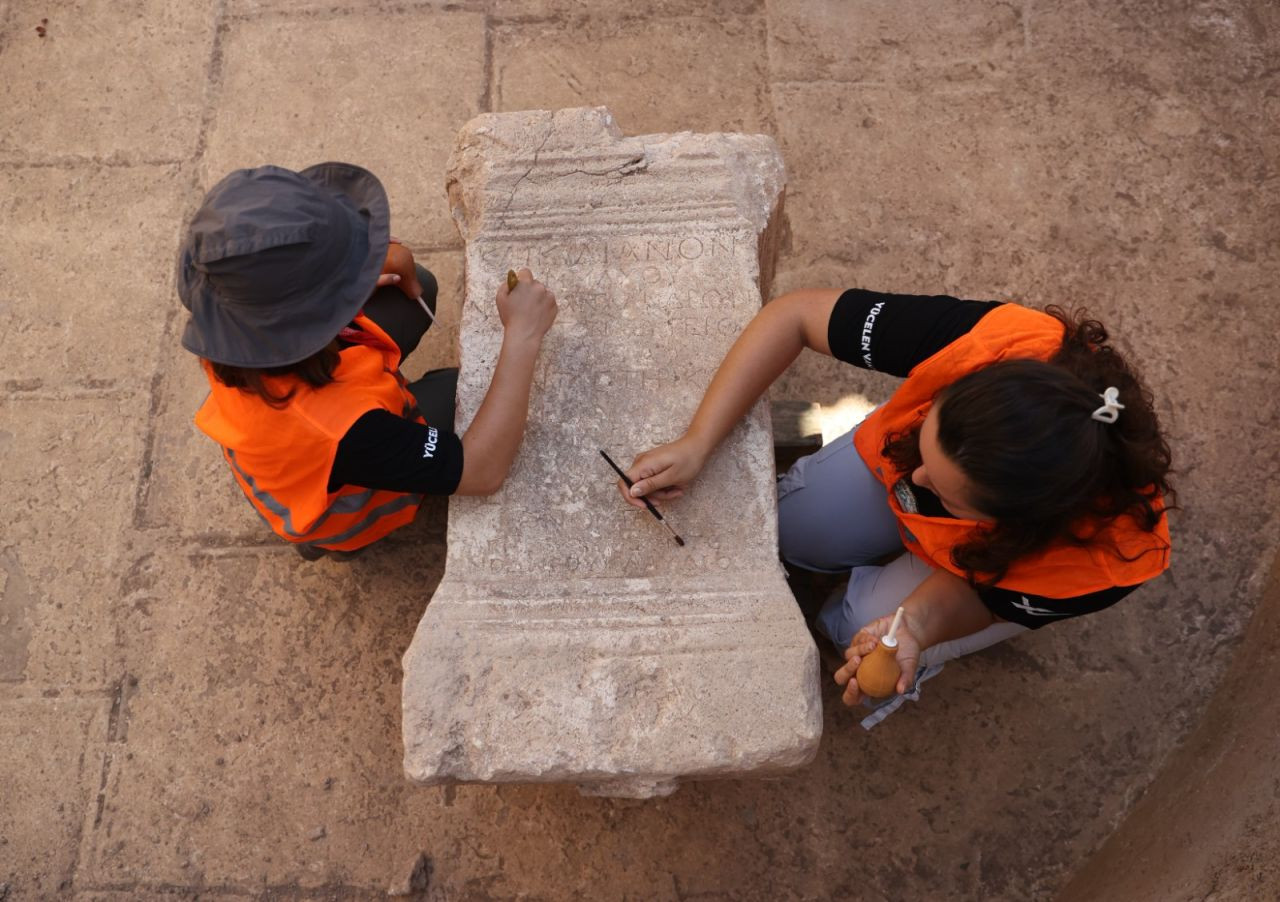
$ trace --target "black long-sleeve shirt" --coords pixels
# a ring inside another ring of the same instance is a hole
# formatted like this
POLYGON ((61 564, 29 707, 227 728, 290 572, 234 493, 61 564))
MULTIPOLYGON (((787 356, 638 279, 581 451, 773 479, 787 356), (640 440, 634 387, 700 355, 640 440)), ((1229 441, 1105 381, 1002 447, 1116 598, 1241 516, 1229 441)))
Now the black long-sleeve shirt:
POLYGON ((381 408, 364 413, 340 440, 330 475, 330 489, 345 485, 384 490, 448 496, 455 492, 461 479, 463 464, 463 450, 460 437, 450 430, 409 420, 381 408))

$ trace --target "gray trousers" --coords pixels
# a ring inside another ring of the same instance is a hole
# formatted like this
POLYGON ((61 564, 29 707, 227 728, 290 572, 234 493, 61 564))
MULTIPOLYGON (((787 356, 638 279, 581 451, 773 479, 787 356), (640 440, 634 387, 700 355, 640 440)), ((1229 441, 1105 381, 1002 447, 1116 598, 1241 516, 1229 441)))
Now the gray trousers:
MULTIPOLYGON (((778 483, 779 538, 782 557, 791 565, 819 572, 850 572, 849 584, 827 600, 818 616, 816 626, 840 648, 846 648, 861 626, 892 612, 934 569, 911 553, 906 553, 883 485, 877 481, 854 448, 852 430, 813 454, 798 461, 778 483), (897 552, 898 556, 885 565, 873 563, 897 552)), ((921 667, 935 665, 984 648, 1025 631, 1020 625, 1001 621, 965 637, 935 645, 922 653, 921 667)))

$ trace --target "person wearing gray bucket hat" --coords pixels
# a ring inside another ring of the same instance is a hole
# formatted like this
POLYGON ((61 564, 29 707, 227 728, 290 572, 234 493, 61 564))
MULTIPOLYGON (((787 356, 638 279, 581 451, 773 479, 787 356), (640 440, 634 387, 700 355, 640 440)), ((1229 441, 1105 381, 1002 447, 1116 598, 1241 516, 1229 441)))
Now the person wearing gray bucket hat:
POLYGON ((181 338, 183 346, 201 359, 211 390, 196 416, 196 425, 219 444, 241 490, 268 525, 307 559, 354 553, 413 519, 424 494, 490 494, 503 484, 523 436, 534 364, 557 310, 555 296, 524 269, 515 288, 499 284, 495 301, 506 332, 488 392, 464 436, 452 432, 457 369, 436 369, 411 384, 400 372, 400 361, 412 352, 435 319, 436 281, 389 232, 390 214, 386 193, 373 173, 348 163, 325 163, 296 172, 272 165, 232 172, 210 190, 189 225, 178 254, 177 293, 190 315, 181 338))
POLYGON ((389 241, 389 208, 385 191, 371 172, 354 166, 329 162, 296 173, 273 165, 233 172, 214 187, 192 221, 179 255, 178 294, 191 316, 181 339, 184 347, 203 358, 222 364, 256 368, 287 365, 307 358, 328 344, 363 306, 381 275, 389 241))

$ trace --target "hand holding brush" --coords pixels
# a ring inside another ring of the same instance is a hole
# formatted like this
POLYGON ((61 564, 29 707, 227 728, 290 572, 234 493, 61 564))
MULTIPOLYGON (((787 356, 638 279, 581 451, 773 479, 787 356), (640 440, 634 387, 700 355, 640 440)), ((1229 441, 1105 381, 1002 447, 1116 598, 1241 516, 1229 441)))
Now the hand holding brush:
POLYGON ((436 318, 423 296, 423 289, 418 279, 412 252, 397 240, 393 240, 388 246, 383 272, 399 276, 398 286, 409 298, 416 299, 433 324, 436 318))
MULTIPOLYGON (((671 526, 648 498, 642 497, 640 499, 651 514, 670 531, 676 543, 681 547, 685 546, 685 541, 671 526)), ((629 490, 635 484, 602 448, 599 453, 618 475, 629 490)))

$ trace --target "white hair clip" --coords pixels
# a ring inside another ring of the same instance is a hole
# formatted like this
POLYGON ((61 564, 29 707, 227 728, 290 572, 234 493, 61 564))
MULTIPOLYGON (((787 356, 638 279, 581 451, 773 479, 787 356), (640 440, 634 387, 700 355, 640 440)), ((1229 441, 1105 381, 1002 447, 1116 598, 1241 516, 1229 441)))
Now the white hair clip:
POLYGON ((1092 412, 1091 417, 1095 420, 1107 423, 1114 423, 1118 420, 1119 411, 1125 408, 1119 401, 1119 390, 1115 387, 1109 387, 1100 395, 1103 399, 1103 405, 1092 412))

